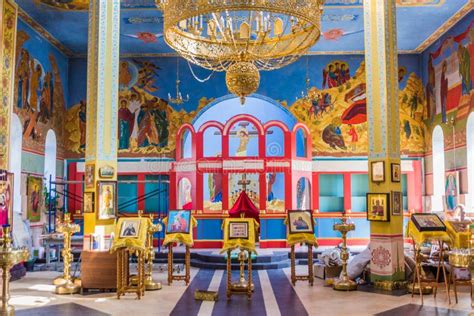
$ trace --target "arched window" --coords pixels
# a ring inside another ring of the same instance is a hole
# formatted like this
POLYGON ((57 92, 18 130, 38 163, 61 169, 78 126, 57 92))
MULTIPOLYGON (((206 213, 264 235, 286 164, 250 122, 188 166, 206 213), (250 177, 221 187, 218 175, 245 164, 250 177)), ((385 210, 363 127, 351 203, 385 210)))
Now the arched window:
POLYGON ((45 186, 49 189, 49 183, 50 179, 55 182, 56 178, 56 169, 57 147, 56 136, 54 131, 50 129, 47 133, 46 138, 45 144, 44 169, 45 186))
POLYGON ((296 157, 301 158, 305 158, 308 156, 307 141, 307 135, 305 131, 301 128, 299 128, 296 132, 296 157))
POLYGON ((22 124, 19 118, 16 114, 13 114, 11 119, 10 132, 10 141, 9 158, 10 170, 14 175, 14 183, 13 206, 13 211, 21 214, 21 172, 22 150, 22 124))
POLYGON ((297 185, 296 191, 297 197, 297 209, 302 210, 307 210, 311 209, 311 184, 308 178, 303 177, 298 180, 297 185))
POLYGON ((222 156, 222 133, 218 128, 214 127, 207 127, 203 133, 203 157, 218 157, 222 156))
POLYGON ((229 134, 230 135, 229 142, 229 156, 234 157, 255 157, 259 155, 258 146, 259 145, 258 138, 258 131, 255 125, 248 121, 240 121, 235 124, 232 127, 229 134))
POLYGON ((471 113, 468 118, 467 122, 466 131, 467 153, 467 162, 468 184, 468 199, 466 202, 469 211, 474 211, 474 113, 471 113))
POLYGON ((280 157, 284 156, 285 141, 284 136, 284 132, 282 128, 275 126, 271 126, 273 127, 268 128, 265 134, 266 140, 266 157, 280 157))
POLYGON ((444 208, 443 197, 444 193, 445 173, 445 157, 444 140, 444 136, 442 128, 438 125, 433 129, 432 146, 433 172, 433 190, 432 207, 432 211, 442 211, 444 208))
POLYGON ((192 190, 192 186, 191 181, 187 178, 183 178, 179 181, 178 188, 178 209, 191 209, 192 207, 192 196, 191 194, 192 190))
POLYGON ((181 135, 181 159, 192 158, 192 135, 190 130, 189 129, 185 129, 181 135))

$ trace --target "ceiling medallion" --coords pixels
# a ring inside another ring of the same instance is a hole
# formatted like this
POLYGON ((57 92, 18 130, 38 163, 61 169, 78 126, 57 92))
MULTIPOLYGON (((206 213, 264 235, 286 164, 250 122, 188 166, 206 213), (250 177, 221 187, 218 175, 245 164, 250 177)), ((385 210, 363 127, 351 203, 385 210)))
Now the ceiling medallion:
POLYGON ((245 97, 257 90, 260 77, 258 73, 261 69, 267 71, 283 67, 293 62, 308 51, 318 40, 320 36, 320 22, 324 0, 162 0, 158 0, 163 10, 164 22, 164 36, 166 43, 185 59, 204 68, 216 71, 227 71, 226 81, 229 91, 237 95, 244 101, 245 97))

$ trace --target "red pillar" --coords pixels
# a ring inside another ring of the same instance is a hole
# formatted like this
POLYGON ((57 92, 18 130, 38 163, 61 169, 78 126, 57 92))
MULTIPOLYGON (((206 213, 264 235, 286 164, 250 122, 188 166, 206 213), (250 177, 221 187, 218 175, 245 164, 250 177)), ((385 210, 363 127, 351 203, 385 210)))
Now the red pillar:
POLYGON ((422 203, 422 198, 423 194, 422 187, 422 168, 420 159, 412 162, 413 170, 414 171, 407 173, 407 179, 408 211, 413 209, 418 212, 423 210, 422 203))
POLYGON ((344 173, 344 177, 343 181, 344 185, 344 210, 348 210, 352 208, 351 204, 351 173, 344 173))
MULTIPOLYGON (((139 181, 137 184, 137 197, 143 197, 145 193, 145 183, 141 181, 145 181, 146 177, 146 175, 142 173, 139 173, 137 176, 137 180, 139 181)), ((145 199, 140 199, 137 204, 138 210, 145 210, 145 199)))
POLYGON ((261 172, 259 175, 259 181, 260 199, 259 204, 260 202, 260 206, 259 210, 266 210, 266 202, 268 193, 267 192, 266 178, 266 174, 265 172, 261 172))
POLYGON ((175 171, 171 171, 170 174, 169 194, 169 208, 172 210, 177 208, 177 176, 175 171))
POLYGON ((312 175, 312 198, 313 210, 319 210, 320 206, 319 196, 319 173, 315 172, 312 175))

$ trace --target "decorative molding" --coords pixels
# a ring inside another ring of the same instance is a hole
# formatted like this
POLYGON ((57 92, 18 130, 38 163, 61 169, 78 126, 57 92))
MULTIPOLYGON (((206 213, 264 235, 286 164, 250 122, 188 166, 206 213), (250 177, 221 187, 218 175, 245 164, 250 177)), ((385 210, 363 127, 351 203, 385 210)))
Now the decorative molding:
POLYGON ((74 57, 78 54, 76 54, 65 46, 57 39, 50 33, 40 24, 29 15, 20 7, 18 7, 18 17, 21 19, 49 42, 62 53, 67 57, 74 57))
POLYGON ((415 49, 415 53, 421 53, 434 43, 437 40, 443 36, 446 32, 463 18, 470 12, 474 9, 474 2, 471 0, 469 0, 465 5, 443 24, 433 33, 415 49))
POLYGON ((312 162, 313 163, 312 161, 298 160, 292 160, 292 171, 313 172, 312 162))
POLYGON ((190 162, 179 162, 175 163, 174 168, 175 171, 178 172, 195 172, 196 170, 196 162, 194 161, 190 162))
POLYGON ((264 168, 264 161, 262 160, 224 160, 223 163, 223 169, 226 170, 263 170, 264 168))

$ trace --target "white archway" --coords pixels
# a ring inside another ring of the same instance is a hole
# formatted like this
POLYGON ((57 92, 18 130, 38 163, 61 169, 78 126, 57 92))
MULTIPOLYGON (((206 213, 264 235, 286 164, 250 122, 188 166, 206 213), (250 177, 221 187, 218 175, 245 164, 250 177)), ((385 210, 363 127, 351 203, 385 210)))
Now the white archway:
POLYGON ((474 113, 471 113, 468 118, 466 128, 467 157, 468 189, 468 194, 466 204, 467 204, 467 208, 470 212, 474 211, 474 113))
POLYGON ((49 182, 51 178, 54 182, 56 179, 56 170, 57 148, 57 144, 55 132, 51 128, 47 133, 45 144, 44 168, 44 177, 45 179, 44 184, 49 191, 49 182))
POLYGON ((432 149, 433 171, 433 180, 432 178, 433 186, 432 211, 443 211, 444 207, 443 198, 444 194, 445 170, 445 159, 444 136, 441 126, 437 125, 433 130, 432 141, 432 149))
POLYGON ((13 207, 13 211, 17 213, 21 213, 22 206, 21 195, 21 175, 22 167, 21 163, 22 159, 22 124, 19 118, 16 114, 12 114, 11 120, 10 131, 10 136, 9 143, 10 141, 9 156, 9 171, 14 174, 14 184, 13 207))

